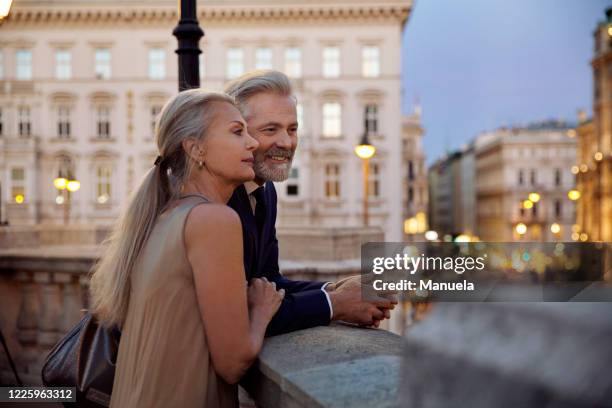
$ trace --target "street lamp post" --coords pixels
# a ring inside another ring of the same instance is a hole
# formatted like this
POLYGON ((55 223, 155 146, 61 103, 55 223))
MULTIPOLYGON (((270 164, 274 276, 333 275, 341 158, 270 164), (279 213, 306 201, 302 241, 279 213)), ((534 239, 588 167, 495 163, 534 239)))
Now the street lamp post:
POLYGON ((54 180, 53 184, 58 191, 62 194, 56 198, 56 203, 63 205, 64 213, 63 220, 65 225, 67 225, 69 220, 70 215, 71 197, 71 193, 78 191, 80 188, 80 183, 78 180, 70 178, 65 178, 60 176, 54 180))
POLYGON ((176 51, 179 57, 178 64, 178 80, 179 92, 189 89, 200 87, 199 68, 199 55, 201 51, 199 48, 199 40, 204 34, 203 30, 199 27, 197 16, 197 0, 180 0, 180 19, 172 34, 178 39, 178 47, 176 51))
POLYGON ((374 156, 376 149, 373 145, 370 144, 367 133, 363 134, 360 144, 355 147, 355 152, 358 157, 362 159, 363 179, 363 190, 364 194, 363 201, 363 222, 364 226, 368 226, 369 222, 368 206, 369 194, 369 184, 368 180, 369 176, 369 159, 374 156))

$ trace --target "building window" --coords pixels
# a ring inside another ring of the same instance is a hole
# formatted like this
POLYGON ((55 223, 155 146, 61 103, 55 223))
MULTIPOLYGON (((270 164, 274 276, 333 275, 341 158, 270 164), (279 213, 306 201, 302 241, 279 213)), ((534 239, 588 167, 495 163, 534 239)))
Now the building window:
POLYGON ((58 109, 57 134, 58 138, 67 139, 71 137, 70 109, 69 107, 65 106, 59 106, 58 109))
POLYGON ((532 169, 530 173, 530 182, 531 186, 535 186, 536 184, 536 170, 534 169, 532 169))
POLYGON ((156 125, 158 117, 161 112, 162 108, 160 105, 153 105, 150 109, 150 126, 151 136, 155 138, 155 133, 156 125))
POLYGON ((244 72, 244 53, 243 49, 239 48, 228 48, 226 56, 226 76, 231 79, 241 76, 244 72))
POLYGON ((408 164, 408 180, 411 181, 415 179, 414 165, 413 161, 409 161, 408 164))
POLYGON ((31 121, 30 108, 26 106, 22 106, 18 108, 18 135, 21 137, 26 137, 31 136, 31 121))
POLYGON ((369 104, 365 106, 364 113, 364 126, 365 132, 369 135, 376 135, 378 131, 378 108, 376 104, 369 104))
POLYGON ((560 218, 562 214, 562 204, 561 200, 557 199, 554 203, 554 210, 555 216, 556 218, 560 218))
POLYGON ((20 204, 25 201, 25 168, 11 168, 11 197, 13 202, 20 204))
POLYGON ((296 112, 298 127, 298 132, 302 133, 304 129, 305 125, 304 118, 304 111, 303 106, 301 103, 297 103, 296 106, 296 112))
POLYGON ((4 54, 2 50, 0 50, 0 79, 3 79, 4 77, 4 54))
POLYGON ((29 50, 23 50, 16 50, 16 76, 17 80, 32 80, 32 52, 29 50))
POLYGON ((66 156, 60 156, 59 160, 58 171, 58 177, 63 178, 69 179, 73 179, 73 174, 74 174, 73 170, 74 168, 73 163, 70 157, 66 156))
POLYGON ((71 65, 71 52, 67 50, 57 50, 55 54, 55 73, 56 79, 65 80, 71 78, 71 72, 72 74, 71 65))
POLYGON ((380 168, 379 164, 375 163, 371 163, 369 172, 368 176, 368 194, 369 198, 376 198, 380 197, 380 168))
POLYGON ((99 106, 96 110, 96 138, 106 139, 110 138, 110 109, 106 106, 99 106))
POLYGON ((380 75, 379 46, 364 46, 362 49, 362 75, 365 77, 377 77, 380 75))
POLYGON ((96 201, 101 204, 105 204, 110 200, 111 196, 111 186, 112 170, 111 166, 105 164, 103 165, 98 165, 96 169, 96 201))
POLYGON ((293 78, 298 78, 302 76, 301 51, 298 47, 290 47, 285 50, 285 73, 288 77, 293 78))
POLYGON ((408 201, 411 205, 413 203, 414 199, 414 191, 413 187, 409 187, 408 190, 408 201))
POLYGON ((561 169, 557 169, 559 168, 555 169, 555 186, 561 186, 562 182, 562 176, 561 169))
POLYGON ((287 196, 298 196, 299 194, 299 168, 294 165, 295 166, 291 168, 289 175, 287 183, 287 196))
POLYGON ((202 81, 206 74, 206 57, 204 52, 201 52, 199 55, 199 76, 201 81, 202 81))
POLYGON ((3 136, 4 127, 3 124, 3 112, 1 107, 0 110, 0 137, 3 136))
POLYGON ((335 78, 340 76, 340 51, 339 47, 334 46, 330 46, 323 49, 323 76, 326 78, 335 78))
POLYGON ((519 169, 518 176, 518 184, 522 186, 524 183, 524 173, 523 169, 519 169))
POLYGON ((323 104, 323 120, 322 135, 325 137, 340 137, 342 132, 342 128, 341 107, 340 103, 336 102, 328 102, 323 104))
POLYGON ((164 49, 160 48, 153 48, 149 50, 149 54, 148 58, 149 62, 149 78, 158 80, 165 79, 166 75, 166 53, 164 49))
POLYGON ((267 47, 263 47, 255 49, 255 69, 273 69, 273 54, 271 49, 267 47))
POLYGON ((111 54, 109 49, 105 48, 99 48, 95 50, 95 75, 97 79, 110 79, 111 75, 111 54))
POLYGON ((329 199, 338 199, 340 196, 340 166, 337 164, 326 164, 325 167, 325 197, 329 199))
POLYGON ((537 217, 538 207, 538 203, 536 202, 537 203, 533 203, 532 211, 532 215, 534 218, 537 217))

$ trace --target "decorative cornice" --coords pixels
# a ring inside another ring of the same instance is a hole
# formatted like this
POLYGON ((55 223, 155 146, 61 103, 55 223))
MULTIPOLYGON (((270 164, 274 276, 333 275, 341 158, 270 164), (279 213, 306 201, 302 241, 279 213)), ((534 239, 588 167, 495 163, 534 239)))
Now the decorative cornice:
MULTIPOLYGON (((395 21, 402 25, 408 17, 411 9, 411 2, 376 3, 334 4, 329 5, 289 4, 245 5, 241 6, 231 5, 201 5, 198 15, 200 22, 207 25, 236 21, 245 22, 272 21, 276 23, 289 22, 310 22, 314 20, 355 20, 359 21, 375 19, 395 21)), ((176 7, 169 6, 154 6, 145 8, 138 6, 119 7, 110 5, 104 6, 98 4, 89 8, 80 6, 56 8, 38 6, 14 7, 8 17, 0 22, 0 26, 7 26, 27 24, 70 23, 89 23, 99 25, 112 25, 124 23, 139 23, 145 25, 149 23, 172 23, 178 20, 176 7)))

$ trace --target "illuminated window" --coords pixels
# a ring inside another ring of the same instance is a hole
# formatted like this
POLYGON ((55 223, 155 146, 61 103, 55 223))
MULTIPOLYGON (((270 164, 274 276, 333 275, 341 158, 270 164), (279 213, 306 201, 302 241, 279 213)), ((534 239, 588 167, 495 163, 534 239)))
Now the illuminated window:
POLYGON ((378 77, 380 74, 379 47, 374 46, 364 46, 362 49, 362 75, 365 77, 378 77))
POLYGON ((16 50, 16 76, 17 80, 32 80, 32 52, 29 50, 23 50, 16 50))
POLYGON ((101 204, 107 203, 110 200, 111 196, 112 187, 111 183, 112 175, 112 169, 110 165, 106 164, 102 164, 97 166, 96 171, 96 201, 101 204))
POLYGON ((149 78, 158 80, 165 79, 166 75, 166 53, 164 49, 158 48, 153 48, 149 50, 149 57, 148 55, 149 63, 149 78))
POLYGON ((57 50, 55 54, 55 75, 56 79, 66 80, 71 78, 72 69, 71 64, 71 52, 67 50, 57 50))
POLYGON ((340 76, 340 51, 339 47, 334 46, 330 46, 323 49, 323 76, 327 78, 335 78, 340 76))
POLYGON ((340 103, 336 102, 328 102, 323 104, 323 120, 322 135, 325 137, 340 137, 342 133, 342 111, 340 103))
POLYGON ((273 54, 271 49, 267 47, 263 47, 255 49, 255 69, 273 69, 273 54))
POLYGON ((301 50, 296 47, 290 47, 285 50, 285 74, 289 77, 294 78, 298 78, 302 76, 301 54, 301 50))
POLYGON ((240 76, 244 73, 244 51, 240 48, 228 48, 226 56, 226 76, 230 79, 240 76))
POLYGON ((111 76, 111 54, 109 49, 105 48, 99 48, 95 50, 95 75, 97 79, 109 79, 111 76))
POLYGON ((340 196, 340 166, 337 164, 326 164, 325 167, 325 197, 329 199, 338 199, 340 196))

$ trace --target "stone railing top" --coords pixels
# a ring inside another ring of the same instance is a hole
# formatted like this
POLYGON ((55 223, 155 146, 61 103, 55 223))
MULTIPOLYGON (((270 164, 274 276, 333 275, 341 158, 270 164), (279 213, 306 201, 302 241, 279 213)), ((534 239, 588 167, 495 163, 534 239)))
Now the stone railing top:
POLYGON ((397 407, 397 391, 401 357, 401 340, 400 336, 381 330, 359 328, 338 324, 327 327, 318 327, 273 337, 267 339, 255 369, 257 373, 248 384, 247 388, 258 404, 267 407, 397 407))

